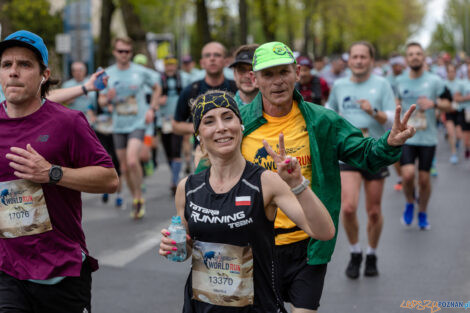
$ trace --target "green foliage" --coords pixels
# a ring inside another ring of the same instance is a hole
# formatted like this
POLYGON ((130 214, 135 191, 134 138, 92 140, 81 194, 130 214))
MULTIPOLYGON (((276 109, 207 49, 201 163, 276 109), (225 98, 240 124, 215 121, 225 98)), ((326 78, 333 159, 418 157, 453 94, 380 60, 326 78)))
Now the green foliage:
POLYGON ((46 0, 37 0, 33 1, 27 0, 10 0, 0 10, 0 20, 8 20, 13 31, 24 29, 36 33, 42 37, 48 47, 51 47, 55 45, 55 35, 62 32, 63 26, 61 17, 59 12, 50 15, 50 3, 46 0))
POLYGON ((456 41, 455 43, 454 33, 452 29, 451 30, 448 24, 441 23, 436 26, 434 33, 433 31, 431 43, 428 49, 431 53, 438 53, 442 51, 445 51, 455 55, 456 51, 456 41))
POLYGON ((431 52, 437 53, 443 51, 447 51, 452 52, 458 50, 462 51, 463 49, 469 56, 470 52, 470 0, 448 0, 444 15, 443 23, 437 27, 432 36, 432 43, 430 47, 431 52))
MULTIPOLYGON (((410 35, 420 27, 424 12, 422 0, 247 0, 248 12, 248 31, 254 42, 262 43, 271 38, 293 45, 294 49, 301 50, 304 37, 304 27, 307 16, 311 19, 309 35, 315 43, 315 52, 329 54, 344 52, 351 43, 358 40, 368 40, 375 45, 379 55, 385 56, 403 46, 410 35)), ((134 6, 145 31, 151 31, 157 33, 173 33, 177 43, 186 42, 186 47, 197 49, 201 37, 195 29, 196 19, 195 0, 156 1, 152 0, 129 0, 134 6)), ((209 25, 212 38, 225 44, 229 50, 239 46, 239 21, 237 1, 225 0, 206 0, 209 18, 209 25)), ((191 51, 195 57, 200 51, 191 51)), ((314 51, 309 49, 310 54, 314 51)))
POLYGON ((407 38, 420 26, 424 13, 423 6, 421 2, 417 0, 351 0, 347 1, 337 0, 316 0, 320 2, 317 12, 317 22, 316 26, 323 38, 327 37, 329 41, 325 50, 328 54, 333 53, 342 53, 353 42, 360 40, 366 40, 371 42, 376 47, 379 56, 387 56, 390 52, 395 50, 406 42, 407 38))

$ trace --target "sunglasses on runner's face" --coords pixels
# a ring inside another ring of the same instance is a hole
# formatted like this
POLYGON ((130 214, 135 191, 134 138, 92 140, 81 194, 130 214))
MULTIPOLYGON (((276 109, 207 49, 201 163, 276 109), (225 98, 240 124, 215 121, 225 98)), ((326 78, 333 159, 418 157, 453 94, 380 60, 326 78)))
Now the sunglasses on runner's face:
POLYGON ((115 50, 120 54, 127 54, 131 53, 131 50, 115 50))
POLYGON ((220 58, 224 56, 220 53, 205 53, 204 55, 203 53, 203 58, 211 58, 209 57, 220 58))

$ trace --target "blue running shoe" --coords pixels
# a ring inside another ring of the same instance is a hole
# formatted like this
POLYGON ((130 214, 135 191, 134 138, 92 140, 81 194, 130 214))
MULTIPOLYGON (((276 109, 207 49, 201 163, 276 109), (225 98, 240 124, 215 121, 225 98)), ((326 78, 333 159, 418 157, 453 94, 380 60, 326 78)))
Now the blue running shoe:
POLYGON ((102 201, 103 203, 107 203, 109 199, 109 195, 106 193, 102 195, 102 201))
POLYGON ((122 197, 118 196, 116 199, 115 207, 116 206, 118 208, 119 208, 123 205, 123 201, 122 197))
POLYGON ((404 225, 409 226, 410 226, 413 220, 414 208, 414 203, 407 203, 405 207, 405 210, 402 217, 402 221, 404 225))
POLYGON ((421 230, 429 230, 431 227, 427 219, 427 213, 423 212, 419 212, 418 215, 418 225, 421 230))

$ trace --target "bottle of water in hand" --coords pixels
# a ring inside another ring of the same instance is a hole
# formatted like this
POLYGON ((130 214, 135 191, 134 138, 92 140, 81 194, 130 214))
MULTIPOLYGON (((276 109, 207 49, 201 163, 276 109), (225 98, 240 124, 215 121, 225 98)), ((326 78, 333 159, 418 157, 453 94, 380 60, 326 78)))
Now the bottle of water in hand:
POLYGON ((172 221, 168 229, 170 234, 169 238, 176 242, 177 251, 171 251, 173 252, 166 257, 170 260, 176 262, 180 262, 185 261, 187 252, 186 249, 186 231, 181 221, 181 216, 173 216, 172 221))

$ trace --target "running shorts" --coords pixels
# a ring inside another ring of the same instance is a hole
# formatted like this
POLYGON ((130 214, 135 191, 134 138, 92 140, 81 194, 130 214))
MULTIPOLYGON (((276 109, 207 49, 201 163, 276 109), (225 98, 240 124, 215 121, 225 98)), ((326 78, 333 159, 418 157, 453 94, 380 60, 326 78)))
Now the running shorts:
POLYGON ((327 267, 327 264, 311 265, 307 265, 307 247, 310 239, 306 239, 295 243, 284 245, 276 245, 275 251, 277 259, 279 263, 279 267, 281 282, 281 293, 283 301, 291 303, 294 307, 312 310, 317 310, 320 305, 320 299, 322 294, 327 267))
POLYGON ((419 162, 418 167, 419 171, 424 171, 429 172, 432 166, 432 163, 435 153, 436 146, 424 146, 408 145, 404 144, 402 148, 402 153, 400 161, 401 165, 413 164, 414 166, 417 157, 419 162))
POLYGON ((135 130, 130 133, 113 133, 113 137, 114 145, 116 150, 126 149, 128 141, 133 138, 140 139, 138 140, 143 141, 145 133, 145 129, 138 129, 136 130, 135 130))
POLYGON ((380 169, 377 173, 372 173, 366 170, 357 168, 348 164, 344 163, 339 163, 340 171, 352 171, 359 172, 364 179, 368 181, 385 179, 384 178, 389 176, 390 174, 387 167, 384 167, 380 169))
POLYGON ((161 137, 167 159, 169 161, 173 159, 179 158, 181 157, 181 153, 183 137, 172 133, 164 134, 162 132, 161 137))
POLYGON ((91 273, 91 269, 86 260, 82 266, 80 277, 67 277, 55 285, 47 285, 35 283, 27 280, 19 280, 5 273, 0 271, 0 313, 23 312, 41 313, 45 312, 50 313, 82 313, 86 312, 91 313, 91 286, 92 280, 91 273))
POLYGON ((446 119, 446 121, 451 121, 453 122, 455 126, 459 125, 463 122, 464 116, 464 112, 462 111, 456 111, 454 112, 449 112, 445 113, 446 119))
MULTIPOLYGON (((461 111, 462 112, 461 119, 461 126, 463 131, 470 131, 470 120, 467 121, 466 119, 465 110, 469 111, 470 112, 470 108, 468 108, 461 111)), ((466 114, 470 114, 470 113, 468 113, 466 114)))

